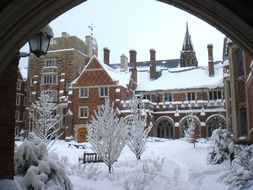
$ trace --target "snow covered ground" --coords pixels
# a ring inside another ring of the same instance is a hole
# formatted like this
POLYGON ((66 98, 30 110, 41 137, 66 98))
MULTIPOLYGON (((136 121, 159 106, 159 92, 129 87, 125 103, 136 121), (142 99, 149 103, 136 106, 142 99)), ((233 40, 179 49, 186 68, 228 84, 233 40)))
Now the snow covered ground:
POLYGON ((149 138, 146 145, 146 149, 141 157, 141 160, 137 161, 134 154, 126 147, 124 149, 118 160, 114 165, 113 174, 109 175, 108 168, 104 163, 88 164, 78 164, 78 158, 81 157, 84 151, 91 151, 89 148, 89 144, 86 144, 87 149, 80 149, 73 147, 69 147, 67 142, 61 141, 57 141, 52 149, 61 158, 67 158, 69 159, 64 161, 68 176, 72 182, 75 190, 99 190, 103 189, 108 190, 170 190, 227 190, 228 186, 217 181, 218 178, 228 170, 230 166, 228 161, 220 165, 211 166, 207 165, 207 149, 210 143, 202 138, 197 144, 196 142, 196 149, 193 148, 193 144, 189 144, 185 139, 169 140, 154 138, 149 138))

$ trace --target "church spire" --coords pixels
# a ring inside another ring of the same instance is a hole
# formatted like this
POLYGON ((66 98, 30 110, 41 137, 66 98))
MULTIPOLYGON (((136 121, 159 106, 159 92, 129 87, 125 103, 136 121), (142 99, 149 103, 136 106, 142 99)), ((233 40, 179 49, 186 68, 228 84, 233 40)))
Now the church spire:
POLYGON ((192 66, 197 66, 198 64, 196 56, 191 39, 191 36, 189 32, 188 25, 188 21, 186 24, 186 30, 183 45, 181 53, 180 65, 181 67, 192 66))
POLYGON ((189 34, 188 23, 187 21, 186 26, 186 31, 185 35, 184 40, 182 51, 194 51, 194 50, 191 39, 191 35, 189 34))

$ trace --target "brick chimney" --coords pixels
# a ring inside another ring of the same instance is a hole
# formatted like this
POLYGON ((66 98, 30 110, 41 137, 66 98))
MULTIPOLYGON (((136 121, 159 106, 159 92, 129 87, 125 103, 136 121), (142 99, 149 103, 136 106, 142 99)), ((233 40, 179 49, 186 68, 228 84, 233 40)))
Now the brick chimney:
POLYGON ((125 72, 128 71, 128 59, 123 53, 120 57, 121 62, 120 65, 120 71, 121 71, 125 72))
POLYGON ((208 63, 209 77, 215 76, 214 75, 214 69, 213 54, 213 45, 212 44, 208 44, 207 46, 208 52, 208 63))
POLYGON ((131 68, 130 70, 132 74, 131 75, 131 80, 130 87, 132 91, 136 89, 137 85, 137 70, 136 66, 137 68, 136 63, 137 65, 136 61, 136 57, 137 53, 135 50, 131 50, 129 51, 130 57, 130 62, 131 68))
POLYGON ((109 48, 105 47, 104 49, 103 47, 104 57, 104 63, 108 65, 110 64, 110 52, 109 48))
POLYGON ((150 49, 150 79, 152 80, 156 79, 156 51, 154 49, 150 49))

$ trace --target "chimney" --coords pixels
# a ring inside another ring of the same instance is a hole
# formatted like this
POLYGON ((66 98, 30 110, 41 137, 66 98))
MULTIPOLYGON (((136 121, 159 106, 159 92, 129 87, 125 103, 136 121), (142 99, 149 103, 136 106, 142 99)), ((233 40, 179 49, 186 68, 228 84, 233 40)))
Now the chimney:
POLYGON ((130 65, 134 66, 132 67, 136 69, 136 58, 137 52, 135 50, 131 50, 129 51, 130 57, 130 65))
POLYGON ((156 51, 154 49, 150 49, 150 79, 152 80, 156 79, 156 51))
POLYGON ((120 57, 120 61, 121 59, 120 64, 121 62, 120 66, 120 70, 124 72, 128 71, 128 59, 123 53, 120 57))
POLYGON ((209 77, 215 76, 214 75, 214 69, 213 54, 213 45, 212 44, 208 44, 207 46, 208 52, 208 63, 209 77))
POLYGON ((137 52, 135 50, 131 50, 129 51, 130 57, 130 65, 132 66, 130 70, 131 72, 131 79, 130 88, 133 92, 136 89, 137 85, 137 73, 136 62, 136 58, 137 52))
POLYGON ((110 64, 110 52, 109 48, 105 47, 104 49, 103 47, 104 57, 104 63, 108 65, 110 64))

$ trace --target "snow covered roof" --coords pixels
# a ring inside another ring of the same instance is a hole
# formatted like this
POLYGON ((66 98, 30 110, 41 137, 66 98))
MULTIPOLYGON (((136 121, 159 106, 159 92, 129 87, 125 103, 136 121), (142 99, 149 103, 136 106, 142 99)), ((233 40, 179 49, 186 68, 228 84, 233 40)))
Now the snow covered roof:
POLYGON ((125 87, 128 85, 131 77, 131 73, 129 72, 121 72, 102 62, 94 55, 89 62, 84 68, 78 77, 73 81, 72 80, 72 84, 76 83, 78 80, 82 75, 94 58, 95 59, 98 61, 98 62, 111 78, 113 81, 117 82, 118 85, 125 87))
POLYGON ((161 76, 155 80, 150 80, 150 75, 149 71, 139 71, 138 73, 137 80, 138 85, 136 90, 139 91, 144 91, 167 90, 186 89, 193 88, 191 89, 202 88, 208 88, 210 89, 219 87, 223 87, 223 69, 221 64, 216 64, 215 67, 215 74, 213 77, 209 77, 208 72, 208 68, 207 66, 197 67, 192 67, 176 68, 172 69, 164 70, 161 71, 161 76))

